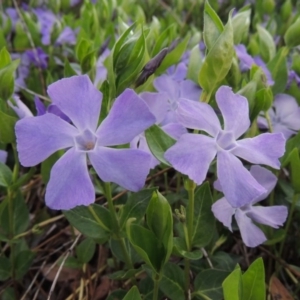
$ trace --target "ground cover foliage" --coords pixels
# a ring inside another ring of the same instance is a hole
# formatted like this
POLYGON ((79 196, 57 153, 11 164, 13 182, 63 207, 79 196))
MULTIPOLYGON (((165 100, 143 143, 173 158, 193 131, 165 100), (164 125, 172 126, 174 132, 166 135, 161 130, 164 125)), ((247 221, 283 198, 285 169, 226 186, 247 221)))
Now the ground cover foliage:
POLYGON ((299 299, 300 289, 299 243, 300 145, 300 52, 300 7, 298 1, 196 1, 110 0, 4 1, 0 5, 0 299, 9 299, 229 299, 299 299))

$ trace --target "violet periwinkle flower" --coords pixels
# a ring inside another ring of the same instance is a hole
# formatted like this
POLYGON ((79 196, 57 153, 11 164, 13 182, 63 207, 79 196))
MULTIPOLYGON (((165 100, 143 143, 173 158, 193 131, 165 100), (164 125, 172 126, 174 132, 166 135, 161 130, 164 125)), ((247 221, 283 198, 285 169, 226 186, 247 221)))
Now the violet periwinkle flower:
POLYGON ((35 48, 37 49, 33 49, 25 51, 25 53, 27 56, 29 60, 34 66, 44 69, 46 69, 48 65, 48 55, 39 47, 35 48))
POLYGON ((224 129, 222 129, 220 122, 212 107, 205 103, 191 101, 187 101, 179 107, 177 117, 180 123, 186 127, 197 130, 202 130, 210 135, 186 133, 181 136, 175 145, 168 149, 165 154, 165 158, 172 164, 175 169, 184 174, 188 175, 189 178, 199 185, 204 181, 210 164, 217 155, 217 174, 225 196, 233 207, 239 207, 247 204, 261 196, 266 191, 242 164, 238 157, 255 164, 264 164, 277 169, 281 166, 278 158, 282 156, 285 150, 285 139, 281 133, 265 133, 253 138, 237 139, 248 130, 250 125, 248 101, 245 97, 233 93, 230 87, 225 86, 221 86, 216 93, 216 101, 224 119, 224 129))
POLYGON ((165 104, 167 107, 167 113, 164 119, 161 123, 163 125, 169 123, 177 122, 176 112, 179 104, 182 100, 185 101, 191 101, 189 100, 199 101, 202 90, 193 81, 186 79, 185 81, 184 79, 186 75, 186 67, 184 63, 180 63, 172 75, 167 75, 165 74, 158 77, 154 80, 153 84, 156 90, 161 93, 165 93, 167 97, 165 104))
POLYGON ((132 149, 115 149, 110 147, 128 143, 136 136, 150 126, 155 123, 155 118, 151 113, 146 105, 133 90, 127 89, 116 99, 108 115, 98 127, 98 123, 103 94, 95 88, 87 75, 62 79, 48 86, 48 93, 54 104, 71 119, 72 124, 67 123, 59 117, 50 113, 35 117, 19 120, 16 125, 17 148, 21 164, 25 166, 33 166, 38 164, 58 150, 63 149, 68 149, 64 155, 56 162, 51 171, 50 180, 47 187, 45 197, 46 205, 53 209, 70 209, 78 205, 88 205, 94 202, 95 192, 87 167, 87 157, 101 179, 105 182, 114 182, 131 191, 137 191, 142 188, 150 168, 150 155, 143 151, 132 149))
POLYGON ((26 88, 26 84, 25 81, 29 74, 30 70, 29 71, 30 64, 28 56, 24 53, 21 54, 17 53, 12 53, 11 56, 13 60, 18 59, 20 59, 20 63, 15 74, 15 82, 14 91, 17 92, 20 90, 20 87, 26 88))
POLYGON ((265 74, 267 79, 267 84, 271 87, 274 83, 274 79, 273 81, 272 76, 265 63, 259 56, 252 57, 252 56, 248 54, 246 47, 242 44, 240 44, 235 46, 236 55, 240 61, 240 68, 242 72, 248 71, 251 67, 255 64, 261 68, 265 74))
POLYGON ((59 35, 55 43, 55 45, 61 45, 65 44, 74 45, 76 44, 76 35, 75 31, 71 28, 67 26, 67 27, 64 28, 59 35))
POLYGON ((33 115, 29 108, 20 100, 19 96, 16 96, 16 94, 13 98, 15 103, 12 103, 9 99, 7 102, 8 104, 14 111, 18 116, 21 119, 29 117, 33 117, 33 115))
MULTIPOLYGON (((267 190, 260 197, 248 204, 240 207, 233 208, 225 197, 223 197, 213 204, 212 210, 216 218, 232 232, 232 216, 234 215, 241 233, 242 238, 245 244, 249 247, 255 247, 266 241, 267 239, 261 229, 254 224, 253 221, 257 223, 267 225, 276 228, 283 225, 287 217, 288 212, 286 206, 272 206, 270 207, 254 206, 256 203, 265 199, 275 187, 277 180, 276 176, 268 170, 259 166, 252 166, 250 170, 251 175, 267 190)), ((220 185, 216 181, 215 188, 222 192, 220 185)))
POLYGON ((299 88, 300 86, 300 78, 298 74, 293 70, 290 70, 288 74, 288 79, 286 88, 289 89, 292 83, 295 82, 299 88))
POLYGON ((0 149, 0 161, 1 163, 5 163, 7 158, 7 151, 3 150, 0 149))
MULTIPOLYGON (((299 129, 300 131, 300 108, 295 98, 290 95, 286 94, 276 94, 272 107, 268 111, 271 122, 273 128, 273 132, 281 132, 287 140, 289 138, 294 134, 296 134, 299 129)), ((269 127, 267 121, 264 117, 260 116, 258 118, 258 126, 263 129, 268 129, 269 127)))

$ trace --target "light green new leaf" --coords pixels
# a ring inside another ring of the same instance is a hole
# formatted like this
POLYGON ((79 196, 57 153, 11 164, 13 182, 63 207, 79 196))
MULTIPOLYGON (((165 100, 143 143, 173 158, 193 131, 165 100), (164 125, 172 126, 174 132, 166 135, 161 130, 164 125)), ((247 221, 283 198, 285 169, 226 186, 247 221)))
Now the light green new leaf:
POLYGON ((247 9, 249 10, 242 11, 236 14, 232 19, 232 23, 234 38, 234 44, 238 44, 242 42, 243 38, 248 34, 249 30, 251 13, 251 9, 247 9))
POLYGON ((128 292, 123 299, 124 300, 142 300, 142 299, 139 292, 137 287, 135 286, 133 286, 128 292))
POLYGON ((285 34, 284 37, 285 42, 288 47, 291 48, 298 46, 300 43, 300 16, 288 29, 285 34))
POLYGON ((257 28, 259 40, 260 53, 264 61, 268 62, 272 59, 273 59, 276 53, 276 48, 275 43, 271 34, 263 27, 259 25, 257 25, 257 28))
POLYGON ((242 287, 243 289, 242 282, 242 276, 241 271, 239 266, 237 266, 235 270, 229 274, 229 275, 224 281, 222 285, 223 289, 224 299, 227 300, 244 300, 244 298, 242 298, 242 287))

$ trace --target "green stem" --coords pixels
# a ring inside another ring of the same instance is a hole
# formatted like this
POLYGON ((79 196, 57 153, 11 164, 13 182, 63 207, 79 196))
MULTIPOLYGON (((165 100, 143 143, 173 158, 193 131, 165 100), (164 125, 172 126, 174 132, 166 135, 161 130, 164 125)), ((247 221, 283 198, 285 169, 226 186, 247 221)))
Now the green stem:
POLYGON ((100 219, 94 210, 94 208, 90 205, 89 204, 88 208, 90 212, 93 216, 94 218, 97 222, 104 230, 109 231, 110 231, 110 229, 106 227, 102 221, 100 219))
POLYGON ((195 184, 192 180, 188 179, 187 184, 188 197, 187 216, 187 222, 188 238, 189 242, 188 246, 188 250, 190 251, 192 247, 193 230, 194 222, 194 196, 195 184))
POLYGON ((268 111, 265 112, 265 117, 267 121, 269 129, 269 132, 272 133, 273 132, 273 128, 272 124, 268 111))
POLYGON ((292 203, 288 218, 285 228, 285 234, 280 246, 279 255, 279 257, 281 257, 283 249, 288 232, 292 221, 292 217, 295 209, 297 200, 299 196, 299 194, 295 193, 293 196, 292 203))
POLYGON ((160 275, 158 274, 157 273, 153 279, 154 283, 153 298, 153 300, 158 300, 158 293, 159 289, 160 275))

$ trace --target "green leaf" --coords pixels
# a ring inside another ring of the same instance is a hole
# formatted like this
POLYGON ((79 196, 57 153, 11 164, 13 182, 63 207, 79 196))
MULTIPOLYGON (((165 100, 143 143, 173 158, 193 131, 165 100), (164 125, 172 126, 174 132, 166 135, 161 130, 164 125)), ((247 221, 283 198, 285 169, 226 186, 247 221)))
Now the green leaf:
POLYGON ((133 218, 135 218, 138 222, 145 215, 148 205, 153 193, 156 189, 157 188, 153 188, 149 189, 145 189, 141 191, 136 193, 132 193, 128 200, 127 199, 126 203, 121 210, 120 219, 120 226, 122 229, 125 225, 128 219, 133 218))
POLYGON ((215 229, 215 218, 211 210, 211 205, 212 207, 213 201, 212 196, 210 190, 209 184, 210 183, 206 182, 195 190, 194 223, 194 230, 192 238, 192 246, 202 247, 206 246, 211 240, 213 236, 213 233, 215 229))
POLYGON ((81 38, 78 42, 77 46, 76 47, 76 56, 78 60, 80 63, 81 64, 84 59, 92 50, 93 46, 92 47, 92 42, 84 38, 81 38))
POLYGON ((202 251, 197 249, 198 250, 188 251, 187 248, 186 243, 184 239, 179 237, 175 237, 173 240, 173 254, 182 257, 187 258, 190 260, 199 260, 203 255, 202 251))
POLYGON ((10 55, 6 48, 7 47, 3 47, 0 52, 0 69, 1 69, 7 66, 11 63, 11 60, 10 55))
POLYGON ((286 150, 283 156, 283 157, 280 158, 282 167, 285 167, 289 162, 289 156, 292 151, 296 148, 299 150, 300 150, 300 132, 298 132, 295 136, 289 139, 286 143, 286 150))
POLYGON ((36 254, 29 250, 26 250, 19 252, 16 258, 15 265, 16 271, 15 269, 16 279, 21 279, 28 271, 32 263, 35 256, 35 255, 36 254))
POLYGON ((232 63, 232 58, 234 53, 233 40, 233 31, 231 23, 231 18, 230 15, 228 21, 223 31, 208 53, 199 73, 198 81, 200 86, 204 89, 205 93, 210 96, 217 88, 218 86, 225 77, 229 71, 232 63))
POLYGON ((249 33, 250 20, 251 14, 251 9, 247 9, 247 10, 239 12, 232 18, 232 24, 234 36, 234 44, 238 44, 242 42, 243 38, 249 33))
POLYGON ((160 289, 169 299, 174 300, 184 300, 185 298, 185 279, 183 270, 176 264, 171 263, 167 263, 164 267, 163 270, 163 274, 162 278, 160 282, 160 289))
MULTIPOLYGON (((18 66, 20 61, 20 59, 16 59, 18 60, 13 60, 10 64, 0 69, 0 87, 1 85, 0 94, 0 98, 7 100, 10 98, 13 93, 14 89, 14 73, 18 66)), ((0 115, 0 121, 2 117, 0 115)))
MULTIPOLYGON (((109 236, 109 231, 103 228, 106 228, 102 226, 98 223, 98 222, 94 217, 88 208, 89 207, 83 206, 78 206, 71 210, 67 211, 63 211, 64 214, 72 226, 73 226, 82 233, 86 236, 95 239, 100 239, 104 241, 108 240, 109 236)), ((104 220, 99 220, 103 222, 104 224, 104 220)))
POLYGON ((87 238, 81 242, 76 248, 76 254, 80 262, 84 263, 88 263, 92 258, 95 252, 96 248, 96 244, 94 240, 90 238, 87 238))
POLYGON ((257 25, 257 28, 259 40, 260 53, 264 61, 268 62, 272 59, 273 59, 276 53, 276 48, 272 35, 263 27, 259 25, 257 25))
POLYGON ((163 246, 158 244, 160 244, 157 239, 153 232, 139 225, 133 224, 132 225, 133 219, 129 219, 127 222, 126 227, 127 236, 130 242, 133 246, 137 252, 151 269, 155 272, 159 273, 160 270, 165 259, 165 252, 163 246))
POLYGON ((243 295, 242 299, 245 300, 265 300, 266 298, 265 275, 264 266, 262 258, 260 257, 253 262, 248 269, 242 276, 243 295))
POLYGON ((102 100, 100 116, 99 120, 99 124, 106 118, 109 112, 110 108, 110 86, 107 80, 106 80, 102 83, 101 87, 100 91, 101 91, 103 96, 102 100))
POLYGON ((7 257, 3 256, 0 256, 0 281, 4 281, 11 277, 11 265, 10 261, 7 257))
POLYGON ((256 92, 256 97, 253 109, 250 114, 250 120, 252 121, 258 116, 261 111, 266 111, 271 107, 273 98, 273 94, 271 89, 269 87, 261 89, 260 90, 256 92))
POLYGON ((272 90, 274 95, 284 92, 286 88, 288 76, 287 64, 286 57, 288 54, 288 49, 284 47, 282 47, 275 56, 267 65, 268 68, 272 75, 272 77, 275 82, 273 86, 272 85, 272 90))
POLYGON ((191 51, 188 65, 187 78, 188 79, 190 79, 196 83, 198 83, 198 75, 203 62, 202 61, 202 56, 198 43, 191 51))
POLYGON ((170 42, 176 35, 176 28, 175 24, 172 24, 164 30, 158 37, 154 45, 151 55, 151 57, 153 57, 159 53, 162 49, 168 46, 169 46, 170 42))
POLYGON ((142 299, 137 287, 135 286, 133 286, 125 296, 123 299, 124 300, 142 300, 142 299))
POLYGON ((67 58, 65 59, 64 70, 64 76, 65 78, 70 77, 76 75, 77 75, 77 74, 70 64, 67 58))
MULTIPOLYGON (((5 144, 11 143, 15 141, 15 132, 14 130, 15 124, 18 119, 7 114, 6 114, 0 110, 0 142, 4 143, 5 144)), ((0 83, 0 87, 4 85, 1 85, 1 81, 0 83)))
POLYGON ((5 163, 0 162, 0 186, 8 187, 10 184, 12 180, 12 172, 9 167, 4 164, 5 163))
POLYGON ((152 153, 158 160, 166 165, 170 166, 170 164, 166 161, 164 157, 164 153, 172 146, 176 143, 176 140, 171 137, 166 133, 158 126, 157 125, 153 125, 145 131, 145 136, 149 147, 152 153))
POLYGON ((205 2, 204 13, 204 26, 203 35, 205 44, 208 50, 210 50, 216 42, 220 35, 224 30, 224 26, 217 14, 210 5, 208 1, 205 2))
POLYGON ((61 152, 59 151, 57 151, 42 162, 41 167, 41 172, 42 180, 44 184, 47 184, 50 179, 50 173, 52 168, 56 162, 61 156, 61 152))
POLYGON ((235 270, 229 274, 229 275, 224 281, 222 285, 223 289, 224 297, 225 300, 244 300, 244 298, 242 298, 242 276, 241 271, 239 266, 237 266, 235 270))
POLYGON ((224 279, 228 276, 229 272, 223 270, 213 269, 206 269, 208 270, 201 271, 196 277, 194 283, 194 287, 195 289, 193 295, 194 295, 199 299, 206 299, 204 300, 210 299, 219 300, 223 299, 222 287, 222 283, 224 279))
POLYGON ((293 149, 295 150, 292 150, 289 156, 289 159, 291 171, 291 179, 292 185, 294 189, 295 193, 300 193, 300 165, 299 150, 296 148, 293 149))
POLYGON ((284 38, 286 45, 290 48, 292 48, 298 46, 300 43, 300 17, 298 17, 296 21, 289 27, 284 36, 284 38))

